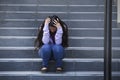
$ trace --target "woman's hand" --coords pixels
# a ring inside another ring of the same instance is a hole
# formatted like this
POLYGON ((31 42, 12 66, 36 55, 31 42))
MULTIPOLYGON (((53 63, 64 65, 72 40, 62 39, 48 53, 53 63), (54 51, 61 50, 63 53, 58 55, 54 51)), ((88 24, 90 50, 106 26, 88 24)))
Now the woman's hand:
POLYGON ((39 48, 37 47, 35 47, 34 50, 39 50, 39 48))
POLYGON ((61 24, 60 24, 58 19, 53 21, 55 27, 56 26, 57 28, 61 27, 61 24))
POLYGON ((45 19, 45 24, 49 24, 50 22, 50 18, 49 17, 45 19))

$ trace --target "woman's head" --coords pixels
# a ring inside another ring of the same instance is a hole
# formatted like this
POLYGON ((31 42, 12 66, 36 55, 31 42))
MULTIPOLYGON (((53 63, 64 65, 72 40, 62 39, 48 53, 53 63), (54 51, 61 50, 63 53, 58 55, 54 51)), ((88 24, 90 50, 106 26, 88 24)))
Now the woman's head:
POLYGON ((51 16, 50 15, 51 21, 52 22, 55 20, 59 22, 61 21, 59 17, 55 15, 51 16))
POLYGON ((60 22, 61 21, 59 17, 55 15, 51 16, 49 16, 50 20, 49 27, 50 31, 54 33, 55 31, 56 33, 57 27, 55 24, 55 21, 60 22))

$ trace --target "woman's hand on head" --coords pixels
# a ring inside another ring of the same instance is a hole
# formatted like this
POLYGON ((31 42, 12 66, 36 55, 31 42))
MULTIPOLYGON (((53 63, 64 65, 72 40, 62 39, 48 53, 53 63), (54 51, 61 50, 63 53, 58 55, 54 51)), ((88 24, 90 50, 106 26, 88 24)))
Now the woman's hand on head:
POLYGON ((54 26, 58 27, 57 28, 61 27, 61 25, 59 21, 60 20, 54 20, 54 26))
POLYGON ((49 17, 45 19, 45 24, 49 24, 50 22, 50 18, 49 17))

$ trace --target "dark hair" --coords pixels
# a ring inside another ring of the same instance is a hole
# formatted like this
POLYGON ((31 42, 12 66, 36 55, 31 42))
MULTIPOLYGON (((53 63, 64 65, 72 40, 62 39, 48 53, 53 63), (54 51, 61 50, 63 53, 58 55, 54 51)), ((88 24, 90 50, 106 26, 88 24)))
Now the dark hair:
MULTIPOLYGON (((63 30, 62 43, 63 48, 64 47, 68 47, 68 28, 66 24, 62 21, 61 20, 58 16, 54 15, 53 16, 49 16, 49 17, 51 20, 49 24, 49 26, 54 24, 53 21, 54 19, 58 21, 59 19, 59 23, 60 23, 63 30)), ((45 20, 44 20, 42 24, 40 26, 38 30, 37 39, 36 37, 34 46, 39 48, 40 47, 43 45, 42 39, 43 35, 43 31, 45 20)))

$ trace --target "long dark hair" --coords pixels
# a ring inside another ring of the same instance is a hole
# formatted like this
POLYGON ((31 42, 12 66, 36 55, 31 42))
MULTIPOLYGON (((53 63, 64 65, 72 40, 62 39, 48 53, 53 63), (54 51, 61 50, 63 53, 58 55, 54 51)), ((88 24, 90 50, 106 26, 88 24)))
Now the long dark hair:
MULTIPOLYGON (((52 21, 53 17, 56 21, 58 18, 60 25, 61 23, 61 26, 63 30, 62 43, 63 48, 64 47, 68 47, 68 27, 67 26, 58 16, 54 15, 53 16, 49 16, 52 21)), ((38 48, 40 48, 43 44, 42 39, 43 35, 43 31, 45 20, 44 20, 38 29, 37 39, 36 37, 34 46, 38 48)))

